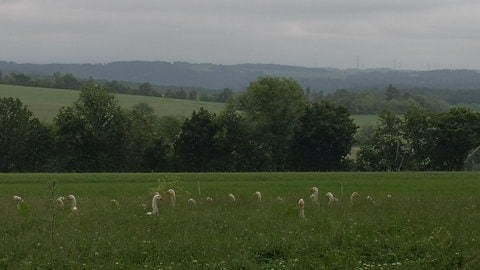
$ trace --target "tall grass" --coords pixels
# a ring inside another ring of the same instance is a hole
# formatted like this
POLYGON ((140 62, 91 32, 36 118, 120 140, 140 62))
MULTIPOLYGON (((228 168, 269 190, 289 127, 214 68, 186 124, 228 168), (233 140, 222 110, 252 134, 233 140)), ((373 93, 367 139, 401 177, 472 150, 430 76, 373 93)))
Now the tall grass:
POLYGON ((479 269, 480 243, 480 205, 478 175, 469 173, 361 173, 260 173, 254 174, 27 174, 0 175, 0 268, 15 269, 273 269, 479 269), (177 189, 177 207, 169 208, 167 196, 160 204, 160 215, 146 216, 154 190, 164 192, 169 183, 177 189), (317 185, 321 195, 331 190, 340 200, 336 205, 329 205, 323 195, 319 205, 314 205, 308 200, 309 188, 317 185), (54 197, 70 193, 77 194, 79 212, 72 213, 67 205, 63 208, 52 206, 54 197), (10 198, 16 194, 23 196, 28 206, 27 211, 19 212, 10 198), (305 213, 307 220, 299 219, 296 203, 300 197, 306 200, 305 213), (352 191, 358 191, 363 197, 352 205, 348 199, 352 191), (259 204, 252 193, 260 189, 264 200, 259 204), (238 199, 237 203, 230 203, 227 193, 234 193, 238 199), (191 196, 197 200, 197 205, 188 205, 186 201, 191 196), (366 195, 373 196, 375 203, 365 200, 366 195), (111 199, 119 200, 120 208, 111 203, 111 199), (284 202, 275 201, 276 196, 283 196, 284 202), (214 197, 214 202, 205 201, 206 196, 214 197), (51 226, 53 210, 55 215, 55 226, 51 226), (198 183, 200 183, 202 196, 198 196, 198 183), (52 189, 52 181, 56 181, 56 188, 52 189), (393 194, 388 200, 386 194, 393 194))

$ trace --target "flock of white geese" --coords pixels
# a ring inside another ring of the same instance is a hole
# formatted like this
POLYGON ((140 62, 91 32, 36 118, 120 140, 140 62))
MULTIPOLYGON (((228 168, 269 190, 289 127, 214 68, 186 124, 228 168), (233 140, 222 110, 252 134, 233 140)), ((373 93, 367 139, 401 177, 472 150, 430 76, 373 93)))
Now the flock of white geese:
MULTIPOLYGON (((62 207, 67 201, 70 202, 70 208, 72 212, 76 212, 78 210, 76 197, 71 194, 65 197, 63 196, 56 198, 55 203, 62 207)), ((163 199, 162 195, 156 191, 151 201, 152 210, 147 212, 146 215, 155 215, 159 213, 158 201, 164 200, 163 199)), ((311 194, 309 198, 312 204, 319 204, 319 191, 317 187, 312 187, 310 190, 311 194)), ((176 203, 176 193, 172 188, 163 194, 170 198, 170 207, 175 207, 176 203)), ((305 200, 301 197, 297 203, 300 218, 305 219, 305 211, 304 213, 305 200)), ((334 204, 340 200, 331 192, 327 192, 325 196, 328 200, 328 205, 334 204)), ((20 209, 24 203, 24 199, 16 194, 12 199, 16 204, 17 208, 20 209)), ((353 192, 350 197, 350 203, 353 203, 361 197, 358 192, 353 192)), ((253 194, 258 202, 262 202, 262 195, 260 191, 257 191, 253 194)), ((236 202, 236 196, 230 193, 227 197, 229 201, 236 202)), ((190 197, 187 201, 188 204, 195 205, 197 204, 196 200, 190 197)), ((117 208, 121 207, 118 201, 113 199, 111 201, 117 208)), ((368 196, 364 198, 374 204, 375 202, 371 196, 368 196)), ((213 197, 207 197, 205 201, 211 202, 213 201, 213 197)), ((282 202, 284 198, 278 197, 274 200, 282 202)), ((389 193, 387 196, 388 199, 393 198, 389 193)))

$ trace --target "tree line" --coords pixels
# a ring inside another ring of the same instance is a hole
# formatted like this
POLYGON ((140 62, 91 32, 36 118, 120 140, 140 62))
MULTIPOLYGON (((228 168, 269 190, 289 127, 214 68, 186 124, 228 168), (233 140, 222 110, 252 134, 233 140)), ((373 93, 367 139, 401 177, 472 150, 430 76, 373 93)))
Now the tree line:
POLYGON ((419 107, 437 113, 448 111, 450 107, 457 106, 468 107, 478 111, 480 108, 480 90, 451 90, 407 88, 403 90, 390 84, 383 88, 376 87, 367 90, 355 91, 351 91, 344 89, 339 89, 331 93, 325 94, 321 92, 310 94, 312 100, 325 100, 344 107, 348 109, 351 114, 379 114, 387 110, 399 114, 404 114, 413 106, 419 107))
POLYGON ((157 118, 148 104, 139 104, 128 110, 122 109, 112 93, 104 87, 93 85, 83 88, 77 100, 70 106, 61 108, 51 125, 42 124, 19 99, 3 98, 0 103, 2 112, 0 116, 0 152, 2 156, 0 172, 48 171, 73 172, 136 172, 163 171, 263 171, 343 169, 344 159, 350 151, 356 127, 344 108, 325 103, 309 103, 298 83, 290 79, 270 77, 262 77, 250 85, 248 90, 235 102, 228 103, 223 111, 217 115, 202 108, 185 119, 170 117, 157 118), (296 147, 307 149, 311 152, 297 152, 296 147), (319 162, 310 162, 316 158, 319 162))
POLYGON ((362 170, 376 171, 427 170, 461 170, 465 169, 474 170, 480 170, 480 163, 478 149, 480 145, 480 113, 461 107, 456 107, 442 113, 435 113, 415 106, 410 108, 406 114, 402 116, 386 111, 379 115, 378 124, 370 130, 370 135, 364 136, 365 140, 361 144, 357 159, 357 169, 362 170))
POLYGON ((378 125, 366 131, 358 142, 360 149, 355 159, 350 156, 357 129, 346 108, 325 101, 315 102, 309 101, 300 85, 292 79, 265 76, 251 82, 246 91, 225 105, 225 109, 217 115, 202 108, 184 119, 172 116, 158 118, 148 104, 139 104, 127 110, 121 108, 111 91, 103 86, 91 85, 83 88, 78 99, 70 106, 61 108, 52 124, 41 123, 19 99, 0 98, 0 172, 150 172, 169 171, 173 172, 258 171, 333 171, 356 170, 461 170, 471 150, 480 145, 480 114, 465 108, 455 108, 443 113, 436 113, 412 106, 404 117, 388 112, 381 113, 378 125))
MULTIPOLYGON (((309 101, 318 102, 324 100, 345 107, 351 114, 378 114, 386 110, 399 114, 405 114, 411 106, 417 106, 436 113, 445 112, 452 106, 458 106, 467 107, 480 112, 480 91, 476 89, 461 89, 457 90, 424 88, 403 86, 399 87, 389 84, 383 87, 371 87, 361 90, 338 89, 332 92, 326 93, 306 87, 305 92, 309 101)), ((141 83, 88 79, 80 79, 69 73, 63 74, 57 71, 50 76, 28 75, 23 73, 13 72, 4 76, 0 71, 0 84, 6 84, 39 87, 79 90, 89 85, 96 84, 104 87, 115 93, 191 100, 195 100, 226 103, 229 99, 235 98, 236 94, 233 90, 228 88, 220 89, 209 89, 197 87, 165 86, 154 85, 148 82, 141 83)))
POLYGON ((224 103, 235 95, 231 89, 225 88, 220 90, 195 87, 165 86, 154 85, 148 82, 138 83, 115 81, 88 79, 80 79, 69 73, 63 74, 59 72, 55 72, 52 76, 28 75, 23 73, 15 72, 5 75, 0 72, 0 84, 19 85, 33 87, 41 87, 59 89, 80 90, 92 84, 100 85, 114 93, 125 94, 170 98, 190 100, 195 100, 215 102, 219 102, 224 103))

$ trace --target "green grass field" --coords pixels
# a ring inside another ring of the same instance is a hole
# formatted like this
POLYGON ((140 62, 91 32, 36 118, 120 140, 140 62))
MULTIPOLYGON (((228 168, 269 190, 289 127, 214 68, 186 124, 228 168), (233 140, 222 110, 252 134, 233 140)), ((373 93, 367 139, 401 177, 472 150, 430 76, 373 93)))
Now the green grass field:
POLYGON ((370 126, 374 126, 377 124, 378 116, 379 115, 352 115, 352 119, 354 120, 355 124, 361 127, 370 126))
MULTIPOLYGON (((62 107, 71 106, 78 97, 80 91, 30 87, 6 85, 0 85, 0 97, 10 97, 19 98, 41 121, 48 122, 52 122, 53 118, 58 114, 58 110, 62 107)), ((224 107, 224 103, 219 103, 195 101, 141 96, 132 95, 116 94, 119 103, 123 108, 128 109, 139 103, 146 103, 150 105, 158 116, 171 115, 175 115, 190 116, 193 111, 203 107, 211 112, 220 112, 224 107)))
POLYGON ((239 173, 205 174, 0 174, 0 268, 9 269, 305 269, 480 269, 480 179, 478 174, 462 172, 437 172, 433 173, 239 173), (144 214, 151 210, 150 201, 155 190, 164 193, 169 187, 177 190, 177 206, 171 209, 167 195, 159 204, 160 214, 151 216, 144 214), (64 209, 53 203, 56 196, 75 194, 78 201, 78 212, 70 212, 67 202, 64 209), (309 189, 316 185, 320 191, 320 203, 316 205, 309 201, 309 189), (296 204, 299 198, 305 198, 305 220, 301 219, 296 204), (329 206, 323 194, 332 191, 339 199, 338 203, 329 206), (12 199, 13 194, 25 198, 25 204, 18 209, 12 199), (349 197, 354 190, 362 196, 351 205, 349 197), (252 194, 259 189, 263 195, 263 202, 257 202, 252 194), (233 203, 226 198, 228 193, 236 194, 237 202, 233 203), (188 205, 186 200, 191 197, 197 200, 197 205, 188 205), (120 208, 113 206, 111 199, 119 200, 120 208), (205 201, 206 196, 214 197, 214 202, 205 201), (275 201, 276 196, 284 197, 284 202, 275 201), (368 195, 373 197, 374 203, 365 199, 368 195))
MULTIPOLYGON (((10 97, 19 98, 42 122, 52 122, 53 118, 57 115, 60 107, 71 106, 74 101, 78 99, 79 91, 18 86, 4 85, 0 85, 0 97, 10 97)), ((190 116, 193 111, 203 107, 210 112, 219 113, 224 107, 224 103, 219 103, 172 99, 130 95, 117 94, 116 96, 121 106, 126 109, 131 108, 135 105, 141 103, 146 103, 150 105, 158 116, 173 115, 190 116)), ((352 117, 357 125, 361 126, 372 125, 376 125, 377 115, 353 115, 352 117)))

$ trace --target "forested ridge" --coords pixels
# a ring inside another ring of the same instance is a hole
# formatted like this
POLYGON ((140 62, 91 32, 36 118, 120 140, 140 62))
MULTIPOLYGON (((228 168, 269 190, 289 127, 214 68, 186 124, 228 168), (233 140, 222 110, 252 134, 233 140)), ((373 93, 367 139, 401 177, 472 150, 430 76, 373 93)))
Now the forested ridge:
POLYGON ((338 89, 348 89, 354 91, 363 90, 378 87, 384 88, 390 83, 403 89, 410 88, 449 89, 480 89, 480 73, 475 70, 452 70, 446 69, 421 71, 415 70, 371 69, 347 69, 303 67, 269 64, 249 64, 223 65, 204 63, 172 62, 158 61, 125 61, 97 64, 21 64, 13 62, 0 61, 0 71, 6 74, 13 72, 34 75, 48 75, 58 72, 64 74, 68 73, 82 79, 137 82, 136 83, 150 82, 155 85, 167 85, 181 87, 191 87, 211 89, 221 89, 228 88, 234 91, 240 91, 246 89, 250 82, 261 76, 289 77, 295 80, 304 88, 310 87, 314 92, 321 91, 329 93, 338 89))
MULTIPOLYGON (((309 87, 303 87, 307 98, 315 102, 323 100, 345 107, 351 114, 378 114, 385 110, 401 114, 406 113, 409 107, 413 105, 436 112, 446 111, 453 106, 467 107, 477 111, 480 111, 480 89, 436 89, 413 87, 404 87, 390 83, 381 87, 372 87, 361 90, 339 89, 329 92, 313 90, 309 87)), ((223 103, 244 91, 236 92, 228 87, 219 90, 194 87, 171 86, 157 85, 147 82, 140 83, 123 81, 96 80, 92 78, 87 79, 77 78, 73 74, 56 72, 50 75, 31 75, 14 72, 7 74, 0 73, 0 84, 78 90, 90 85, 99 85, 114 93, 171 98, 189 100, 196 100, 223 103)))
POLYGON ((160 97, 180 99, 198 100, 224 103, 233 96, 233 91, 229 89, 224 89, 218 90, 195 87, 169 86, 164 86, 154 85, 148 82, 139 83, 123 81, 96 80, 92 78, 84 79, 76 77, 69 73, 64 74, 57 72, 50 75, 31 75, 15 72, 8 74, 2 74, 0 71, 0 84, 15 85, 33 87, 38 87, 60 89, 79 90, 91 85, 98 85, 103 87, 114 93, 135 95, 160 97))

